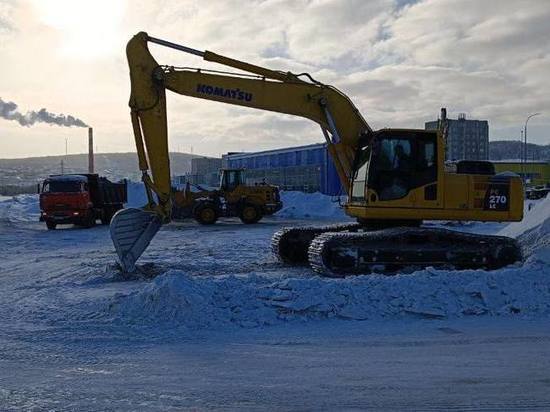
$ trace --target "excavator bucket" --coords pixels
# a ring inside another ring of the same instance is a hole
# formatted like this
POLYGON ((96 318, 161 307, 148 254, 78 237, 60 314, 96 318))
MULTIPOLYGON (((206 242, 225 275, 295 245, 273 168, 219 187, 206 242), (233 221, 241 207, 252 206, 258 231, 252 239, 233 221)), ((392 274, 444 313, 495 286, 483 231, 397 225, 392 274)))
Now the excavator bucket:
POLYGON ((162 224, 161 217, 155 212, 134 208, 129 208, 118 211, 113 217, 110 224, 110 232, 112 240, 119 258, 119 262, 124 272, 130 273, 134 271, 136 262, 160 228, 162 224))

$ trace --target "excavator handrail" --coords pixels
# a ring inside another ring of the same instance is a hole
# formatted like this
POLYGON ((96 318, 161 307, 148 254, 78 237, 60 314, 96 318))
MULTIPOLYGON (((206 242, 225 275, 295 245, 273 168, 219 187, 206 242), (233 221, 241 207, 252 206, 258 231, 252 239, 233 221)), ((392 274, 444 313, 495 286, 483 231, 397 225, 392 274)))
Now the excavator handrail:
POLYGON ((205 53, 206 52, 202 51, 175 43, 161 39, 150 36, 147 35, 147 41, 167 47, 182 51, 187 53, 196 55, 204 58, 205 53))
POLYGON ((255 74, 251 74, 234 72, 225 71, 210 69, 206 69, 198 67, 178 66, 162 65, 158 67, 165 69, 165 72, 174 71, 190 71, 200 73, 207 73, 227 75, 238 77, 257 79, 265 80, 267 77, 255 74))

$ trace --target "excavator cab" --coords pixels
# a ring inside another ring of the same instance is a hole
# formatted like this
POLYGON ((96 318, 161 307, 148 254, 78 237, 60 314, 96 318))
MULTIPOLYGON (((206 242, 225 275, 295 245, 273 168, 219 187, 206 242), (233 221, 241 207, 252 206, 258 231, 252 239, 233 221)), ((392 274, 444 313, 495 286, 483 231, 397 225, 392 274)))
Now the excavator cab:
POLYGON ((418 200, 415 194, 411 199, 411 194, 423 187, 422 199, 428 201, 436 200, 437 194, 438 156, 437 133, 432 131, 387 129, 374 133, 368 144, 361 148, 356 163, 355 176, 352 183, 352 202, 374 204, 401 200, 400 206, 404 206, 403 202, 412 204, 418 200))
POLYGON ((243 169, 222 169, 221 173, 220 182, 220 190, 227 192, 231 192, 241 185, 245 185, 245 177, 243 169))

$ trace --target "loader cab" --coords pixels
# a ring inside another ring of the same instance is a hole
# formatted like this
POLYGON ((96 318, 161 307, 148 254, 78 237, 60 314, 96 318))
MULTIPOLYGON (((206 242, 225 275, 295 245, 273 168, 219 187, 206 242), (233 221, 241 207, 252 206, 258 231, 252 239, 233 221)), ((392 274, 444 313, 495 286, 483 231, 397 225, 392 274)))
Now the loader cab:
POLYGON ((352 202, 362 202, 373 203, 381 201, 392 201, 405 198, 414 189, 426 186, 424 196, 426 200, 435 200, 437 196, 438 157, 437 132, 420 130, 396 129, 384 129, 374 133, 357 154, 355 173, 352 183, 352 202))
POLYGON ((220 189, 227 192, 231 192, 241 185, 245 185, 245 177, 243 169, 222 169, 221 174, 220 185, 220 189))

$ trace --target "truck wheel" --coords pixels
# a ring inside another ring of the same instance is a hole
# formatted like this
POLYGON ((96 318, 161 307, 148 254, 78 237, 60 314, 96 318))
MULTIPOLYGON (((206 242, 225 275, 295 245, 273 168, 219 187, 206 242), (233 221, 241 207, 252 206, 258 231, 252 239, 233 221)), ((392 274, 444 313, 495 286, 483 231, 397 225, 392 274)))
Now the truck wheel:
POLYGON ((240 211, 239 216, 242 222, 246 224, 251 224, 256 223, 262 219, 263 215, 259 207, 255 205, 251 204, 245 204, 240 211))
POLYGON ((110 209, 106 209, 103 213, 101 218, 101 222, 103 225, 107 225, 110 224, 111 219, 114 214, 112 210, 110 209))
POLYGON ((57 225, 56 224, 55 222, 47 221, 46 220, 46 225, 48 230, 55 230, 57 225))
POLYGON ((194 217, 197 222, 204 225, 214 224, 217 220, 218 214, 216 207, 212 204, 208 203, 198 204, 194 211, 194 217))
POLYGON ((96 220, 94 215, 95 214, 91 213, 85 218, 83 226, 84 225, 85 228, 91 228, 96 225, 96 220))

